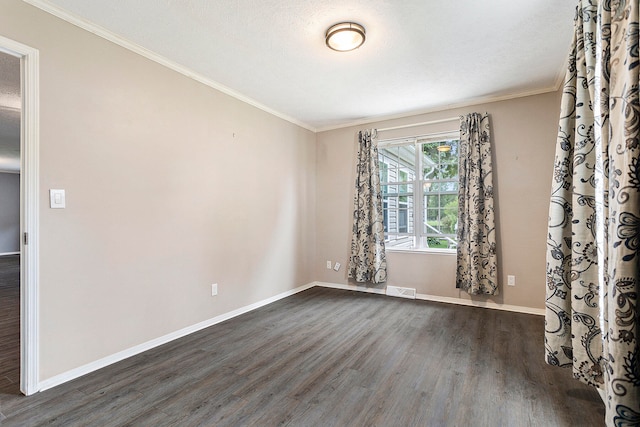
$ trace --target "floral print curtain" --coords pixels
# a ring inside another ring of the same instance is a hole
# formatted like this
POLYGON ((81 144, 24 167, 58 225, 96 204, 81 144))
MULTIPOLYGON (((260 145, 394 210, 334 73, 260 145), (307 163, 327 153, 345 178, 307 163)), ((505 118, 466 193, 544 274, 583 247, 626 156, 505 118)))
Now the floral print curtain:
POLYGON ((489 121, 488 114, 471 113, 461 119, 459 156, 458 231, 456 287, 464 290, 470 294, 498 295, 496 242, 493 191, 493 173, 489 121))
POLYGON ((639 1, 580 0, 577 9, 574 38, 563 91, 548 224, 545 342, 547 364, 572 368, 575 377, 585 383, 602 389, 606 409, 606 425, 611 426, 640 426, 640 361, 638 349, 638 283, 640 264, 640 149, 639 144, 640 124, 638 23, 639 19, 639 1))
POLYGON ((375 130, 359 131, 359 146, 357 162, 351 247, 351 252, 348 269, 348 277, 353 279, 357 282, 385 283, 387 275, 387 271, 384 238, 384 230, 382 200, 379 172, 377 140, 375 136, 375 130))

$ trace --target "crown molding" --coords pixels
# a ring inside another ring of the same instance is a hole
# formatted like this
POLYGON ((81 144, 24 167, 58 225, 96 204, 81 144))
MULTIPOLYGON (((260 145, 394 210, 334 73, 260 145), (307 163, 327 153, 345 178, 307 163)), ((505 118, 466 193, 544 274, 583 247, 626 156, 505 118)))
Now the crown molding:
POLYGON ((184 66, 137 44, 106 29, 77 15, 62 9, 46 0, 23 0, 24 2, 44 11, 63 20, 144 57, 205 85, 270 114, 286 121, 315 133, 317 130, 312 126, 287 115, 272 109, 251 98, 240 93, 184 66))
POLYGON ((391 115, 371 116, 344 123, 315 127, 264 105, 259 102, 186 67, 160 55, 83 18, 54 5, 47 0, 22 0, 25 2, 63 20, 142 56, 245 103, 293 124, 315 133, 403 118, 424 114, 439 112, 457 108, 463 108, 487 103, 503 101, 557 91, 562 85, 569 55, 569 51, 557 75, 552 86, 536 90, 519 92, 506 95, 480 97, 458 103, 446 104, 428 108, 408 111, 391 115))
POLYGON ((354 121, 337 125, 331 125, 317 128, 316 133, 356 126, 366 125, 385 121, 438 112, 442 112, 453 109, 462 108, 483 104, 503 101, 531 96, 543 94, 557 91, 560 87, 555 81, 553 86, 540 89, 515 93, 506 95, 488 96, 476 98, 458 103, 448 104, 422 109, 414 110, 391 115, 376 116, 372 116, 354 121))
POLYGON ((565 58, 560 69, 559 69, 558 73, 556 77, 556 83, 555 81, 556 90, 561 90, 559 89, 563 86, 569 64, 570 57, 571 55, 572 47, 569 47, 565 56, 565 58))

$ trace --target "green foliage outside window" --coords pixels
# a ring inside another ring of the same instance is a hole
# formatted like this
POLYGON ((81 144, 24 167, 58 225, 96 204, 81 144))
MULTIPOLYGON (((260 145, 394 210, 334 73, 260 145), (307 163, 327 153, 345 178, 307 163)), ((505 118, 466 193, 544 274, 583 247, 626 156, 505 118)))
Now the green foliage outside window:
POLYGON ((410 247, 422 247, 452 249, 456 244, 458 175, 458 139, 448 139, 435 142, 416 140, 412 142, 384 144, 379 148, 380 164, 380 179, 382 184, 385 236, 389 246, 410 247), (439 145, 448 145, 449 151, 437 150, 439 145))

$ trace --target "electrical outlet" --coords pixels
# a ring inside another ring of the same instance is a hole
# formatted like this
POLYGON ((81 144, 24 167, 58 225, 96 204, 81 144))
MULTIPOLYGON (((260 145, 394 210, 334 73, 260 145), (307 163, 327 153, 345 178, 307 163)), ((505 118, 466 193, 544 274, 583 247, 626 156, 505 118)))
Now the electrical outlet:
POLYGON ((333 269, 336 271, 340 271, 339 270, 341 266, 342 265, 338 262, 336 262, 333 269))
POLYGON ((515 277, 514 275, 508 275, 507 278, 507 285, 510 286, 515 286, 516 282, 515 277))
POLYGON ((326 267, 327 269, 331 269, 332 267, 332 261, 328 260, 326 262, 326 267))
POLYGON ((218 285, 216 284, 212 284, 211 287, 211 292, 212 296, 216 296, 218 293, 218 285))

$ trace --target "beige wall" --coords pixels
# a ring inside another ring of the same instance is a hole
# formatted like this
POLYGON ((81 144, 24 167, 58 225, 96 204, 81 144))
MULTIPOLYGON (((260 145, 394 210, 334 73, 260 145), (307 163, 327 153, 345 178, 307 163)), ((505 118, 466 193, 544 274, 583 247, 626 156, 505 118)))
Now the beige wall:
MULTIPOLYGON (((317 241, 316 280, 340 284, 352 284, 346 278, 346 268, 338 272, 326 269, 326 260, 338 261, 346 266, 348 260, 355 166, 357 131, 364 128, 381 128, 448 118, 475 111, 490 113, 494 146, 498 242, 500 295, 492 298, 474 297, 474 301, 538 308, 544 308, 546 231, 549 195, 553 165, 560 97, 559 92, 539 95, 451 110, 323 132, 317 135, 317 241), (516 275, 516 287, 506 287, 506 275, 516 275)), ((388 252, 388 285, 415 287, 418 293, 440 297, 469 299, 468 295, 455 289, 455 255, 388 252)), ((454 121, 429 126, 380 133, 380 139, 454 129, 460 125, 454 121)))
POLYGON ((40 308, 40 381, 131 347, 313 281, 315 253, 315 134, 225 95, 19 1, 3 0, 0 4, 0 35, 40 50, 41 101, 40 178, 40 308), (48 209, 49 188, 66 188, 66 210, 48 209), (219 283, 219 296, 211 297, 210 283, 219 283))
MULTIPOLYGON (((347 265, 353 192, 356 130, 366 127, 386 127, 445 118, 472 111, 490 112, 495 146, 501 283, 507 274, 517 275, 517 287, 503 287, 496 303, 542 308, 544 297, 544 258, 548 199, 560 94, 554 93, 323 132, 316 135, 194 81, 17 0, 0 2, 0 35, 41 50, 40 216, 41 234, 40 269, 40 381, 142 343, 316 280, 347 285, 345 267, 338 272, 324 268, 326 259, 347 265), (64 188, 67 192, 67 209, 48 209, 48 188, 64 188), (210 297, 210 283, 219 283, 219 296, 210 297)), ((416 288, 420 294, 469 299, 454 288, 455 255, 389 253, 389 284, 416 288)), ((455 127, 455 122, 407 132, 435 131, 455 127)), ((403 130, 385 136, 398 136, 403 130)))

